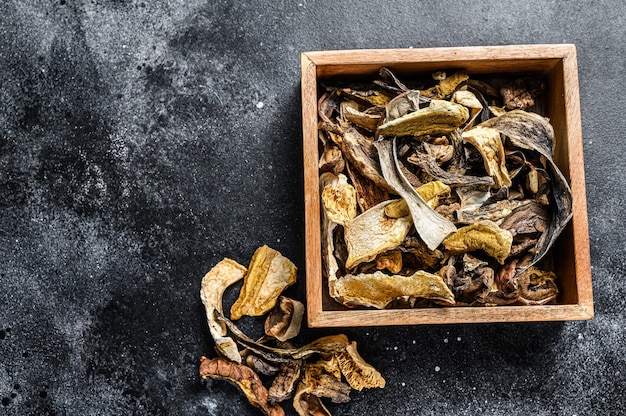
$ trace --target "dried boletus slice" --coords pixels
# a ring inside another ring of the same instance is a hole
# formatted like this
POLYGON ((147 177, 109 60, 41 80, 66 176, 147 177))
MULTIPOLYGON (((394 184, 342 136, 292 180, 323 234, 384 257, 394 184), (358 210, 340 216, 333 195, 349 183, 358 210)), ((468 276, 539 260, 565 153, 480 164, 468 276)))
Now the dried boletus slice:
POLYGON ((268 404, 268 391, 263 385, 258 375, 250 368, 245 365, 221 358, 210 359, 206 357, 201 357, 199 371, 202 378, 220 379, 229 381, 239 387, 246 396, 250 404, 260 409, 268 416, 284 416, 284 411, 278 404, 268 404))
POLYGON ((347 176, 340 174, 336 177, 329 181, 324 179, 324 183, 328 183, 322 188, 321 195, 322 203, 326 214, 330 220, 338 224, 343 224, 357 216, 357 196, 355 188, 347 182, 347 176))
POLYGON ((241 362, 241 357, 236 344, 233 339, 227 336, 227 329, 224 323, 216 320, 214 312, 216 310, 223 314, 222 303, 223 292, 230 286, 243 278, 247 269, 243 266, 230 258, 225 258, 217 264, 203 277, 201 285, 200 295, 205 308, 208 323, 211 335, 215 342, 217 351, 222 355, 235 362, 241 362))
POLYGON ((455 303, 454 296, 441 277, 421 270, 410 276, 392 275, 387 275, 379 271, 369 274, 346 275, 337 280, 335 288, 339 301, 348 307, 362 306, 383 309, 396 299, 405 298, 425 298, 451 304, 455 303))
POLYGON ((266 335, 271 336, 283 342, 298 335, 304 313, 304 305, 298 301, 284 296, 280 296, 276 305, 266 319, 264 329, 266 335))
POLYGON ((231 308, 231 319, 238 319, 245 315, 256 316, 262 315, 274 307, 279 294, 288 286, 295 283, 297 268, 291 261, 272 248, 265 245, 256 250, 252 258, 239 296, 231 308))
POLYGON ((504 261, 508 256, 511 250, 513 235, 507 230, 502 230, 495 222, 488 220, 483 220, 473 224, 460 228, 443 242, 445 249, 455 255, 479 250, 483 250, 487 254, 497 260, 500 264, 504 264, 504 261))
POLYGON ((344 236, 348 252, 348 257, 345 265, 347 269, 351 269, 361 263, 374 260, 378 254, 390 250, 399 246, 406 236, 413 222, 411 216, 399 218, 391 218, 385 215, 385 208, 395 201, 386 201, 379 204, 344 224, 344 236))
POLYGON ((393 136, 418 136, 444 134, 451 132, 464 123, 469 117, 469 112, 466 107, 461 105, 442 100, 432 100, 429 106, 410 113, 383 124, 378 128, 378 133, 382 135, 393 136))
POLYGON ((357 345, 355 341, 351 341, 346 347, 344 351, 336 355, 342 373, 351 387, 356 390, 360 391, 364 388, 384 388, 386 383, 381 374, 371 365, 364 360, 357 351, 357 345))

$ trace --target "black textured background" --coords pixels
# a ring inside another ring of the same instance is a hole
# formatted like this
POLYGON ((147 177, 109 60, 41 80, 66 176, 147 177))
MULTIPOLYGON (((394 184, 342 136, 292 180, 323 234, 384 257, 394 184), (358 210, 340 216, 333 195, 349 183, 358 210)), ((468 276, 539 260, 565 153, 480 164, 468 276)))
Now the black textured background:
MULTIPOLYGON (((234 387, 224 382, 202 382, 196 373, 199 356, 214 354, 198 292, 202 275, 225 256, 247 264, 255 248, 268 243, 304 269, 302 161, 299 85, 299 53, 306 50, 546 43, 576 43, 578 54, 596 317, 588 322, 373 328, 343 331, 358 342, 360 353, 388 379, 386 389, 352 393, 352 403, 328 406, 335 415, 442 414, 459 415, 494 414, 579 415, 626 413, 623 397, 626 392, 624 254, 623 240, 626 133, 625 103, 626 8, 621 1, 380 1, 282 0, 270 2, 198 1, 0 1, 0 415, 174 414, 187 415, 259 414, 234 387)), ((303 274, 288 294, 305 300, 303 274)), ((299 341, 338 331, 307 331, 299 341)), ((258 331, 258 320, 243 320, 246 331, 258 331)), ((231 303, 237 294, 231 290, 224 300, 231 303)))

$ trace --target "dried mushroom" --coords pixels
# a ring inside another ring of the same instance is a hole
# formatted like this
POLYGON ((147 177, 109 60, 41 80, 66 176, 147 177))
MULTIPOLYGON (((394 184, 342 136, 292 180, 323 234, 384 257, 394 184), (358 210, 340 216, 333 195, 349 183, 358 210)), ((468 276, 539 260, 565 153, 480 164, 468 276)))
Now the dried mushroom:
POLYGON ((264 330, 266 335, 273 337, 283 342, 294 337, 299 333, 304 313, 304 305, 298 301, 284 296, 280 296, 276 305, 266 319, 264 330))
POLYGON ((513 238, 511 232, 501 229, 495 222, 488 220, 482 220, 472 224, 461 228, 443 242, 444 247, 452 254, 459 254, 481 250, 498 261, 502 265, 510 252, 513 238))
POLYGON ((498 188, 511 186, 512 183, 507 170, 505 162, 505 156, 503 144, 498 130, 479 126, 462 133, 463 140, 475 146, 480 152, 483 157, 485 167, 489 175, 492 176, 495 182, 495 187, 498 188))
POLYGON ((385 213, 385 209, 388 205, 393 203, 393 201, 386 201, 370 209, 344 224, 345 229, 344 233, 346 244, 348 251, 348 258, 345 265, 347 269, 351 269, 361 263, 375 259, 377 255, 381 253, 399 246, 406 236, 413 222, 410 216, 395 218, 388 217, 385 213))
POLYGON ((214 313, 215 309, 222 314, 222 299, 224 291, 231 285, 244 278, 247 269, 232 259, 225 258, 213 267, 202 279, 200 295, 205 308, 206 314, 211 335, 215 342, 216 348, 220 354, 233 361, 237 362, 241 362, 241 358, 236 343, 229 337, 227 337, 227 329, 225 324, 216 320, 214 313))
POLYGON ((422 271, 416 271, 412 276, 388 275, 378 271, 371 274, 345 275, 336 282, 335 289, 338 297, 344 305, 351 307, 358 306, 372 307, 382 309, 386 307, 395 300, 402 298, 408 299, 422 298, 434 300, 449 304, 454 304, 454 296, 440 276, 422 271))
POLYGON ((202 356, 199 370, 200 374, 203 378, 221 379, 234 383, 246 396, 249 402, 254 406, 261 409, 266 416, 279 416, 284 415, 284 411, 278 404, 268 404, 269 395, 267 390, 256 373, 251 369, 245 365, 222 358, 218 358, 210 359, 202 356))
POLYGON ((232 306, 230 311, 232 319, 238 319, 245 315, 256 316, 262 315, 274 307, 278 296, 285 288, 295 282, 297 268, 293 263, 274 249, 264 245, 256 250, 244 278, 244 282, 239 297, 232 306))
POLYGON ((357 351, 356 342, 353 341, 347 345, 345 349, 336 356, 342 373, 352 388, 360 391, 364 388, 384 388, 386 383, 385 379, 382 376, 375 368, 366 362, 364 360, 357 351))

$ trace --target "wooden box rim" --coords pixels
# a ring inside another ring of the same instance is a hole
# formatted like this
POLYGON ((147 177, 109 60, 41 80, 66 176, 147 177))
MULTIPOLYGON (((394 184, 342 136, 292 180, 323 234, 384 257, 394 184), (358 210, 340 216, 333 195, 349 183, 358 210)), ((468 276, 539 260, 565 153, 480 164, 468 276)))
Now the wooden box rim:
POLYGON ((543 44, 536 45, 478 46, 464 47, 314 51, 301 53, 301 81, 304 172, 307 323, 309 327, 344 327, 468 323, 586 320, 594 316, 591 275, 581 122, 576 52, 574 44, 543 44), (375 310, 361 309, 342 311, 324 310, 322 302, 323 287, 321 249, 317 114, 317 79, 335 76, 375 74, 382 65, 403 71, 431 71, 446 68, 464 68, 475 74, 481 74, 531 71, 537 73, 556 73, 559 87, 557 100, 562 103, 563 114, 559 116, 559 123, 567 148, 562 171, 570 181, 574 199, 574 213, 570 224, 572 237, 576 303, 536 306, 457 307, 375 310))

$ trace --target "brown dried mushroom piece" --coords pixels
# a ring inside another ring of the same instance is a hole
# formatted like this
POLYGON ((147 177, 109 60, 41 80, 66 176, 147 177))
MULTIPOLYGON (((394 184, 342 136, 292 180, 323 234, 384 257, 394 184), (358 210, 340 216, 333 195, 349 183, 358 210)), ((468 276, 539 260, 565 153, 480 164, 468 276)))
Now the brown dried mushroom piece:
POLYGON ((304 314, 304 305, 298 301, 284 296, 280 296, 276 305, 265 320, 264 330, 266 335, 273 337, 283 342, 297 336, 299 332, 304 314))
POLYGON ((440 276, 419 270, 410 276, 392 275, 387 275, 379 271, 371 274, 345 275, 336 281, 335 288, 339 301, 349 307, 362 306, 383 309, 396 299, 422 298, 434 300, 449 304, 455 304, 454 296, 440 276))
POLYGON ((201 357, 199 370, 201 377, 226 380, 236 385, 246 396, 250 404, 260 409, 268 416, 284 416, 284 411, 278 404, 268 404, 268 391, 263 385, 257 374, 251 369, 245 365, 221 358, 208 359, 207 357, 201 357))
POLYGON ((225 324, 216 320, 214 313, 215 309, 222 314, 222 299, 224 291, 231 285, 244 278, 247 268, 231 259, 225 258, 217 264, 203 277, 201 285, 200 296, 205 308, 208 323, 211 335, 215 342, 217 351, 222 355, 231 360, 237 362, 241 362, 241 357, 236 344, 230 337, 227 337, 227 329, 225 324))
POLYGON ((546 304, 554 300, 558 294, 558 289, 555 282, 556 276, 553 272, 541 270, 532 266, 517 276, 520 292, 519 300, 521 304, 528 305, 541 305, 546 304))
POLYGON ((273 381, 268 391, 268 401, 272 404, 284 401, 292 397, 298 384, 304 364, 304 360, 294 360, 280 365, 280 370, 273 381))
POLYGON ((437 86, 430 88, 421 92, 426 97, 437 99, 441 99, 453 93, 459 86, 459 85, 468 80, 469 76, 463 72, 459 72, 447 77, 444 75, 437 86))
POLYGON ((376 185, 388 191, 393 191, 383 176, 381 171, 376 150, 371 140, 361 134, 355 128, 351 127, 343 132, 342 141, 342 151, 345 157, 354 168, 358 170, 360 174, 371 180, 376 185))
POLYGON ((272 248, 265 245, 256 250, 252 258, 239 296, 231 308, 231 318, 236 320, 245 315, 260 316, 274 307, 278 296, 288 285, 295 284, 297 268, 291 261, 272 248))

